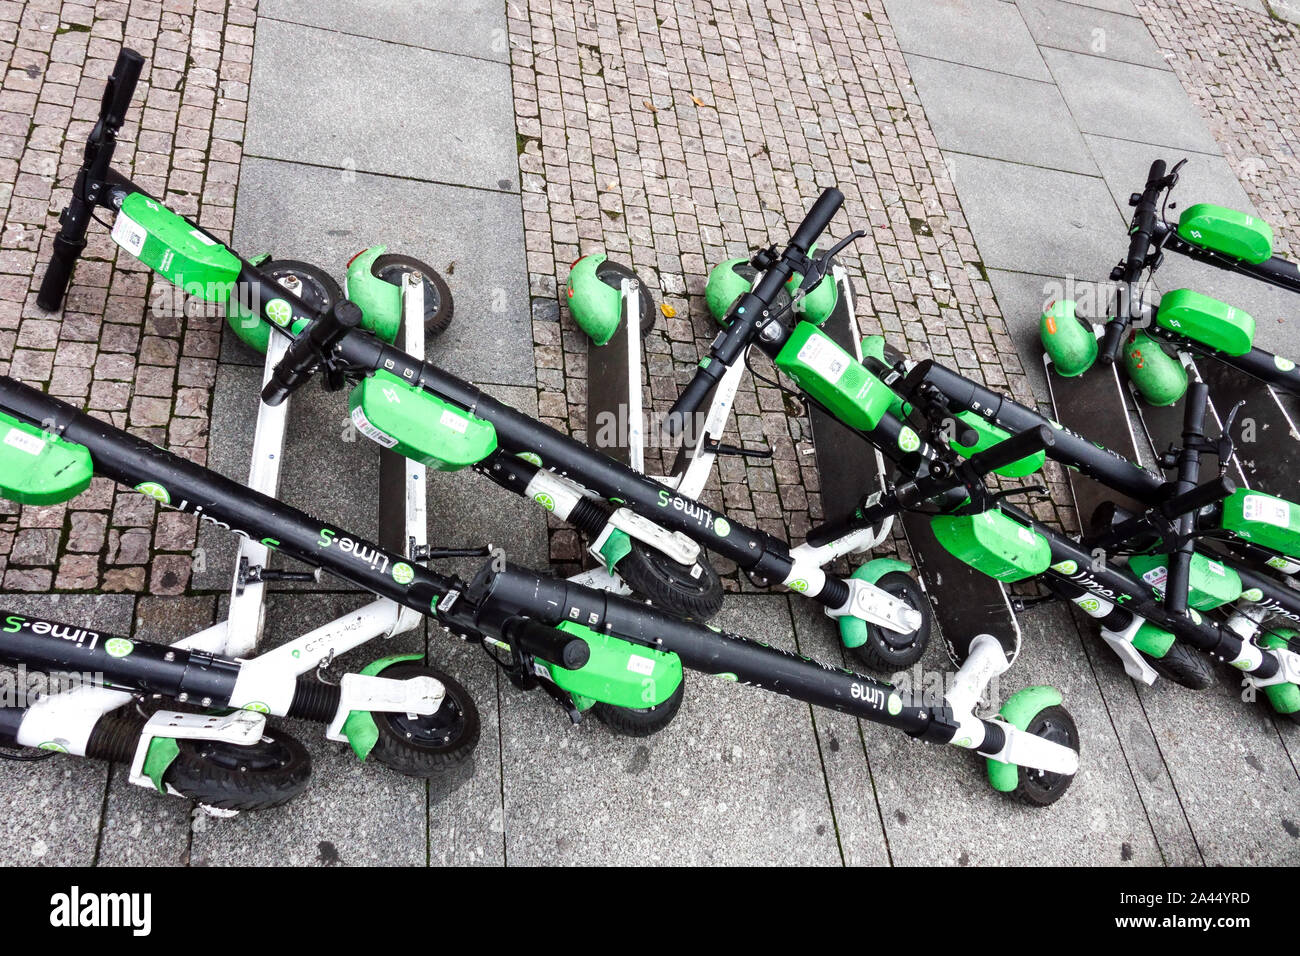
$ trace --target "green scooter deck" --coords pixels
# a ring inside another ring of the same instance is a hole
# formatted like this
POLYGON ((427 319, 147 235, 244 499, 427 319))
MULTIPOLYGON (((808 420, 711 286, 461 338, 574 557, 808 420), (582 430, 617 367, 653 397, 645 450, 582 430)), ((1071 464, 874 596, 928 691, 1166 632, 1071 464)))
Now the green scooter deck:
MULTIPOLYGON (((1138 461, 1137 443, 1122 390, 1114 366, 1097 366, 1078 376, 1069 378, 1056 374, 1050 356, 1044 355, 1044 365, 1056 420, 1069 429, 1133 461, 1138 461)), ((1066 469, 1080 524, 1086 533, 1091 517, 1101 504, 1111 501, 1133 514, 1142 511, 1142 507, 1130 498, 1073 469, 1066 469)))
MULTIPOLYGON (((1020 629, 1003 584, 957 559, 941 546, 930 529, 930 516, 904 513, 901 522, 937 622, 954 660, 964 660, 969 640, 985 632, 998 639, 1011 660, 1019 651, 1020 629)), ((813 406, 810 415, 820 479, 823 508, 827 516, 838 517, 854 509, 863 496, 884 487, 886 476, 875 448, 829 414, 813 406)), ((862 335, 852 312, 852 294, 843 294, 822 328, 836 343, 854 355, 862 335)))

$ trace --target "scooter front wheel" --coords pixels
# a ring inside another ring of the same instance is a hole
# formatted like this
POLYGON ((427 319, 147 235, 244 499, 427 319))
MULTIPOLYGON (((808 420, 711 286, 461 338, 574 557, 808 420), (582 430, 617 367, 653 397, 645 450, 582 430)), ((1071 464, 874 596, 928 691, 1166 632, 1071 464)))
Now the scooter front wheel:
MULTIPOLYGON (((1010 793, 1013 799, 1025 804, 1038 807, 1051 805, 1062 797, 1074 779, 1073 775, 1055 773, 1024 767, 1018 767, 1018 784, 1010 793)), ((1067 747, 1078 753, 1080 745, 1078 730, 1070 713, 1061 704, 1044 708, 1030 720, 1026 727, 1026 732, 1067 747)))
POLYGON ((1159 675, 1183 687, 1195 690, 1202 690, 1210 686, 1213 681, 1213 673, 1209 660, 1193 648, 1175 641, 1163 658, 1156 658, 1140 651, 1144 659, 1159 675))
POLYGON ((641 709, 624 707, 598 702, 593 705, 592 712, 599 720, 616 733, 632 737, 648 737, 668 726, 676 716, 684 698, 685 680, 684 676, 675 691, 662 703, 654 707, 641 709))
POLYGON ((215 808, 235 811, 265 809, 282 805, 300 794, 309 782, 311 763, 309 753, 297 739, 278 729, 269 731, 254 745, 237 745, 218 741, 195 739, 178 740, 178 753, 163 775, 163 781, 184 796, 215 808))

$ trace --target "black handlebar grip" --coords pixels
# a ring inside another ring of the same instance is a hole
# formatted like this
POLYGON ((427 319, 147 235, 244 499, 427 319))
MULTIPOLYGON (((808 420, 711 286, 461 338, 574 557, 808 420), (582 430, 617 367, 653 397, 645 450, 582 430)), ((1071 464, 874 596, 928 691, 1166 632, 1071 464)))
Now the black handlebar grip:
POLYGON ((1183 435, 1185 439, 1190 435, 1195 438, 1204 437, 1204 425, 1209 399, 1209 389, 1205 383, 1193 381, 1188 388, 1184 412, 1183 435))
POLYGON ((587 665, 590 658, 590 646, 580 637, 559 630, 532 619, 523 618, 513 620, 503 630, 503 636, 511 643, 528 653, 572 671, 587 665))
POLYGON ((273 371, 271 378, 262 391, 262 401, 271 406, 278 406, 311 377, 312 372, 343 337, 360 324, 362 317, 360 308, 348 300, 342 300, 326 312, 319 315, 295 339, 273 371))
POLYGON ((1146 184, 1147 188, 1157 185, 1163 180, 1166 174, 1166 165, 1165 161, 1161 159, 1156 159, 1151 165, 1149 169, 1148 179, 1146 184))
POLYGON ((120 51, 101 102, 100 119, 108 129, 116 132, 123 124, 132 99, 145 61, 139 53, 129 48, 124 47, 120 51))
POLYGON ((824 190, 807 214, 791 238, 789 245, 806 254, 821 234, 828 227, 830 221, 843 204, 844 196, 838 188, 830 187, 824 190))
POLYGON ((1117 361, 1121 350, 1124 337, 1128 330, 1129 320, 1127 314, 1121 314, 1109 320, 1106 324, 1099 354, 1102 361, 1106 364, 1113 364, 1117 361))
POLYGON ((1161 514, 1168 519, 1173 520, 1187 514, 1194 514, 1211 505, 1230 497, 1237 489, 1235 482, 1225 476, 1213 479, 1165 501, 1159 507, 1161 514))
MULTIPOLYGON (((51 258, 42 281, 37 299, 37 304, 39 308, 48 312, 58 311, 62 304, 74 267, 87 243, 84 237, 78 241, 68 238, 61 233, 55 235, 51 258)), ((78 201, 75 196, 73 201, 78 201)))
POLYGON ((1053 429, 1046 425, 1040 425, 1008 438, 971 457, 970 464, 981 474, 986 474, 1052 447, 1056 444, 1053 429))
POLYGON ((673 438, 680 437, 685 430, 687 420, 695 414, 721 376, 713 370, 722 363, 715 359, 706 366, 700 367, 688 385, 670 409, 663 423, 663 428, 667 435, 673 438))

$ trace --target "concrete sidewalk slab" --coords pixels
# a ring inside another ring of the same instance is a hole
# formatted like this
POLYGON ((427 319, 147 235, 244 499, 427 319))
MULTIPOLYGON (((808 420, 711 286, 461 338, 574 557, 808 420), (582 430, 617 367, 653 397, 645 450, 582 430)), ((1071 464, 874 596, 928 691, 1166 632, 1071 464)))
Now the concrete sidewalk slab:
POLYGON ((273 248, 279 257, 307 259, 342 280, 346 263, 359 251, 374 244, 385 243, 390 251, 424 260, 446 278, 455 301, 455 317, 447 334, 429 340, 427 355, 445 369, 478 382, 532 386, 536 378, 529 343, 531 326, 520 202, 517 195, 358 173, 346 180, 341 172, 286 162, 246 159, 242 167, 235 235, 236 248, 273 248))
POLYGON ((245 149, 246 155, 300 161, 342 170, 367 172, 502 191, 519 190, 509 68, 504 64, 420 49, 273 20, 258 22, 245 149))
MULTIPOLYGON (((1173 195, 1175 206, 1168 211, 1169 219, 1175 222, 1183 209, 1197 202, 1209 202, 1257 215, 1231 166, 1223 157, 1183 153, 1106 137, 1086 136, 1086 140, 1122 214, 1132 215, 1127 202, 1130 194, 1142 189, 1152 160, 1163 157, 1170 168, 1181 158, 1190 160, 1182 168, 1173 195)), ((1157 272, 1155 282, 1162 291, 1188 287, 1249 312, 1256 319, 1256 344, 1261 348, 1293 358, 1297 351, 1295 322, 1300 316, 1300 301, 1295 294, 1261 281, 1203 264, 1170 252, 1157 272)), ((1125 238, 1117 232, 1113 241, 1116 262, 1124 254, 1125 238)))
POLYGON ((1131 0, 1068 0, 1071 4, 1109 12, 1118 13, 1132 17, 1138 17, 1138 11, 1131 0))
POLYGON ((1197 151, 1217 155, 1220 151, 1197 109, 1186 96, 1176 76, 1169 71, 1061 50, 1045 49, 1043 55, 1061 92, 1082 132, 1103 134, 1143 143, 1197 151))
POLYGON ((922 100, 939 146, 945 150, 1033 165, 1047 165, 1063 170, 1095 175, 1097 170, 1058 90, 1051 84, 917 56, 906 57, 913 81, 922 100))
POLYGON ((1063 278, 997 269, 988 269, 988 277, 1010 335, 1022 360, 1023 367, 1042 409, 1050 409, 1050 394, 1041 360, 1035 360, 1042 352, 1039 327, 1043 308, 1058 288, 1064 290, 1067 284, 1063 278))
POLYGON ((1172 68, 1159 50, 1142 20, 1134 17, 1081 6, 1061 0, 1017 0, 1017 5, 1038 46, 1066 50, 1166 70, 1172 68))
MULTIPOLYGON (((0 789, 5 795, 4 808, 0 812, 0 865, 85 866, 95 863, 105 793, 110 771, 110 764, 85 758, 57 754, 35 762, 0 761, 0 789)), ((130 634, 135 601, 131 595, 64 595, 0 593, 0 607, 19 615, 28 614, 67 623, 75 623, 117 634, 130 634)))
POLYGON ((1170 770, 1206 865, 1246 864, 1293 865, 1300 856, 1300 780, 1265 704, 1242 702, 1240 680, 1221 674, 1213 687, 1194 693, 1166 682, 1140 690, 1144 710, 1148 713, 1165 762, 1170 770))
POLYGON ((885 7, 900 48, 905 52, 1050 82, 1051 77, 1026 26, 1014 5, 996 0, 933 0, 923 3, 912 0, 885 0, 885 7))
MULTIPOLYGON (((592 716, 573 728, 548 696, 503 688, 502 716, 507 858, 513 864, 839 864, 842 858, 807 704, 691 671, 688 675, 683 709, 670 727, 647 739, 616 736, 592 716)), ((714 623, 783 648, 794 648, 787 600, 766 594, 728 603, 714 623)))
POLYGON ((1101 178, 944 152, 959 196, 986 267, 1043 274, 1092 276, 1108 268, 1114 245, 1108 239, 1122 224, 1101 178))
POLYGON ((372 0, 363 5, 347 0, 259 0, 258 17, 285 21, 450 53, 508 62, 509 54, 504 5, 494 0, 465 0, 453 4, 437 0, 372 0))

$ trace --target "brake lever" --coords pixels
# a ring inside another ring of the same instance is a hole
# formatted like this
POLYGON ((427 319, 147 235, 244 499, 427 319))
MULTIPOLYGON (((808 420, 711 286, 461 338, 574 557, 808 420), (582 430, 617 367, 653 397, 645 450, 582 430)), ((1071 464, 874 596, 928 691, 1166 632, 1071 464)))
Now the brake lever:
POLYGON ((867 236, 866 232, 862 230, 855 231, 823 253, 815 257, 812 261, 812 266, 805 275, 799 286, 799 292, 810 290, 829 274, 833 266, 835 257, 849 245, 858 239, 867 236))
POLYGON ((1242 400, 1236 403, 1230 411, 1225 419, 1220 436, 1215 443, 1215 452, 1218 457, 1221 477, 1226 473, 1231 462, 1235 455, 1235 442, 1232 436, 1237 417, 1246 402, 1242 400))

